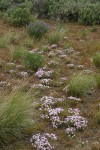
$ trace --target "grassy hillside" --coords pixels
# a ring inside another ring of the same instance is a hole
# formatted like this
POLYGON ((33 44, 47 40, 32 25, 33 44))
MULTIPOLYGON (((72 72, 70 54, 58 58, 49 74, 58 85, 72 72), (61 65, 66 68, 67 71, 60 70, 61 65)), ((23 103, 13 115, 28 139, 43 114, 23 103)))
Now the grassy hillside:
POLYGON ((47 20, 40 22, 36 22, 39 26, 39 28, 35 28, 34 32, 34 23, 28 26, 31 29, 29 33, 26 27, 15 27, 4 22, 4 20, 0 18, 0 92, 1 90, 0 99, 0 118, 2 122, 0 120, 0 143, 2 143, 2 147, 0 149, 11 150, 43 150, 43 148, 47 146, 50 150, 54 148, 56 150, 90 150, 88 149, 95 150, 100 149, 100 40, 100 26, 86 26, 75 23, 67 23, 59 24, 59 22, 47 20), (41 35, 41 26, 44 32, 45 27, 48 31, 41 35), (20 88, 20 92, 17 92, 15 96, 13 92, 20 88), (26 124, 27 118, 31 124, 26 124), (37 33, 39 38, 35 37, 37 33), (13 124, 10 122, 14 121, 13 124), (32 33, 30 37, 30 32, 32 33), (45 142, 43 143, 43 138, 45 142))

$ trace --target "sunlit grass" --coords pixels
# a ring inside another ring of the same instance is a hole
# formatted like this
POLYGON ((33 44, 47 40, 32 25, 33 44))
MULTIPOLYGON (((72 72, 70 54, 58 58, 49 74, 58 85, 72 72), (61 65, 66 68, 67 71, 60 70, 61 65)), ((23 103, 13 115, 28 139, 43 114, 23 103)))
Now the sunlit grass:
POLYGON ((68 90, 68 94, 74 96, 80 96, 86 94, 88 91, 89 90, 95 85, 95 81, 93 76, 91 75, 85 74, 79 73, 81 74, 74 75, 70 81, 69 82, 68 90))
POLYGON ((7 95, 1 93, 0 98, 0 145, 7 143, 14 139, 23 137, 24 134, 28 134, 24 132, 30 125, 31 124, 30 119, 30 115, 32 112, 32 107, 31 102, 32 104, 32 98, 30 92, 28 93, 29 92, 24 93, 24 92, 20 90, 16 90, 12 92, 11 92, 9 96, 5 96, 7 95))
POLYGON ((9 33, 1 37, 0 38, 0 48, 7 48, 9 45, 10 44, 15 41, 18 37, 18 35, 16 33, 12 32, 13 33, 9 33))

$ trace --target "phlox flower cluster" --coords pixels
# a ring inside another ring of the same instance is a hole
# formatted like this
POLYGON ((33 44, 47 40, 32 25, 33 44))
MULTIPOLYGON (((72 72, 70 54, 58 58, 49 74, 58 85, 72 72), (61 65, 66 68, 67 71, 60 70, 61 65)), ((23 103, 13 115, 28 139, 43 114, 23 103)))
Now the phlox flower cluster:
POLYGON ((74 100, 78 102, 77 103, 81 101, 81 99, 76 97, 71 96, 67 98, 70 100, 74 100))
POLYGON ((58 65, 58 62, 52 60, 47 64, 50 65, 55 65, 53 66, 58 65))
POLYGON ((53 148, 48 140, 48 138, 52 140, 57 140, 57 138, 55 134, 44 133, 44 134, 39 133, 34 135, 33 135, 31 139, 30 140, 32 144, 36 149, 37 147, 37 150, 50 150, 54 149, 54 146, 53 148))
POLYGON ((60 108, 54 108, 56 109, 48 108, 46 110, 48 114, 44 115, 46 114, 42 114, 41 117, 43 119, 50 119, 51 123, 52 121, 52 126, 56 128, 57 128, 59 124, 60 126, 63 122, 62 120, 61 122, 59 115, 64 109, 60 108))
POLYGON ((73 138, 74 136, 75 138, 75 133, 76 129, 73 127, 68 127, 66 130, 66 134, 67 132, 68 136, 73 138))
POLYGON ((67 119, 66 117, 64 123, 66 124, 67 122, 68 128, 67 127, 66 131, 68 134, 68 135, 72 137, 75 136, 75 131, 78 130, 84 130, 85 127, 87 127, 87 121, 84 117, 80 116, 80 110, 76 108, 76 109, 69 108, 68 111, 70 114, 74 114, 71 116, 67 116, 67 119))
POLYGON ((42 103, 41 108, 51 108, 51 106, 58 102, 63 102, 65 100, 62 98, 56 98, 49 96, 43 96, 40 100, 42 103))
POLYGON ((78 130, 83 130, 86 126, 87 128, 87 121, 84 117, 76 115, 72 115, 74 116, 67 116, 67 118, 65 118, 65 123, 67 123, 70 127, 70 125, 74 127, 78 130))
POLYGON ((51 77, 53 72, 53 70, 47 71, 46 71, 42 68, 38 70, 35 74, 35 76, 39 78, 46 77, 51 77))
POLYGON ((78 108, 74 109, 72 108, 68 108, 68 112, 71 114, 77 115, 76 116, 80 114, 80 110, 78 108))
POLYGON ((41 81, 41 84, 48 85, 49 85, 49 82, 53 80, 50 79, 41 79, 40 83, 41 81))
POLYGON ((23 71, 24 72, 19 72, 18 75, 23 78, 27 78, 28 77, 28 73, 23 71))
POLYGON ((42 97, 40 101, 42 102, 42 104, 40 110, 44 110, 48 113, 46 114, 42 114, 41 117, 42 119, 46 119, 47 118, 48 120, 49 118, 52 123, 53 127, 57 128, 57 126, 63 123, 60 119, 59 114, 65 109, 59 108, 52 108, 50 107, 56 103, 56 102, 60 101, 61 102, 65 100, 62 98, 57 98, 45 96, 46 97, 42 97))
POLYGON ((47 89, 51 87, 41 84, 34 84, 30 86, 32 87, 30 88, 42 89, 47 89))

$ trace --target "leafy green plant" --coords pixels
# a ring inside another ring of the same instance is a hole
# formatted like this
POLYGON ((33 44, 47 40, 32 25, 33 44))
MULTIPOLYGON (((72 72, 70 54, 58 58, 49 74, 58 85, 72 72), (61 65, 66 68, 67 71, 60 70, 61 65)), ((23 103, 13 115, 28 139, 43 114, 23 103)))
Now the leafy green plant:
POLYGON ((9 96, 5 96, 5 94, 0 95, 0 127, 0 146, 5 144, 11 142, 11 140, 13 140, 17 138, 22 138, 23 136, 24 135, 28 133, 25 133, 26 129, 31 125, 30 119, 31 119, 30 117, 32 105, 31 106, 32 100, 32 98, 30 92, 29 93, 27 92, 25 93, 20 90, 16 90, 12 92, 11 92, 9 96))
POLYGON ((48 26, 42 21, 37 21, 33 23, 32 22, 28 25, 27 30, 27 31, 29 35, 29 36, 33 37, 37 39, 41 39, 47 32, 48 30, 48 26))
POLYGON ((48 42, 51 44, 59 44, 59 43, 62 39, 66 31, 67 30, 64 30, 60 25, 56 30, 55 32, 50 33, 49 37, 48 38, 48 42))
POLYGON ((70 81, 68 87, 68 94, 74 96, 80 96, 87 93, 89 89, 90 90, 95 84, 95 81, 93 76, 86 74, 81 74, 83 73, 75 75, 74 75, 70 81))
POLYGON ((100 3, 92 4, 93 3, 88 3, 80 10, 79 19, 79 23, 90 24, 91 25, 100 24, 100 3))
POLYGON ((24 66, 31 68, 31 69, 36 70, 43 66, 44 59, 42 55, 38 53, 28 53, 30 52, 26 53, 26 55, 25 55, 23 63, 26 65, 24 66))
POLYGON ((0 11, 5 11, 12 5, 13 1, 14 0, 0 0, 0 11))
POLYGON ((93 62, 96 67, 100 67, 100 52, 97 52, 93 57, 93 62))
POLYGON ((13 8, 9 9, 5 16, 5 20, 11 24, 15 25, 16 26, 22 26, 26 25, 30 22, 31 18, 31 13, 29 9, 25 7, 11 7, 13 8))

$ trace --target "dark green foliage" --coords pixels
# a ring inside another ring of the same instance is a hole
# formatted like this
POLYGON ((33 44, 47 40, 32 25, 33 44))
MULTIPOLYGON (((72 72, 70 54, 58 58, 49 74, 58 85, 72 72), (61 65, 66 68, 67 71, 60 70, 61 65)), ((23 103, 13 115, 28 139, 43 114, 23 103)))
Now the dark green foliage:
POLYGON ((38 53, 27 53, 24 58, 24 62, 25 66, 30 68, 34 70, 36 70, 43 66, 44 59, 42 55, 38 53))
POLYGON ((25 0, 13 0, 13 2, 18 4, 21 3, 25 2, 25 0))
POLYGON ((32 0, 32 12, 40 14, 38 15, 40 16, 47 16, 48 15, 49 7, 49 0, 32 0))
POLYGON ((0 3, 0 9, 1 11, 5 11, 9 9, 10 7, 10 10, 13 6, 16 7, 16 5, 19 9, 19 7, 28 8, 28 10, 36 14, 38 14, 39 17, 47 17, 53 19, 58 19, 62 21, 77 21, 81 23, 94 25, 95 24, 100 24, 100 0, 1 0, 0 3), (28 6, 30 7, 27 7, 28 6))
POLYGON ((82 23, 87 24, 88 26, 88 24, 92 25, 96 24, 100 24, 100 3, 94 4, 88 3, 90 4, 84 5, 86 6, 82 9, 81 9, 79 17, 79 22, 82 23))
POLYGON ((27 30, 28 34, 32 37, 34 37, 38 39, 42 38, 45 34, 45 32, 46 34, 48 30, 48 26, 42 21, 37 21, 34 23, 30 23, 27 28, 27 30))
POLYGON ((32 11, 39 14, 39 16, 43 16, 41 15, 54 19, 59 18, 61 20, 65 21, 69 20, 74 21, 78 21, 87 24, 100 24, 100 1, 98 0, 92 1, 94 0, 32 0, 32 11))
POLYGON ((7 14, 6 18, 8 22, 16 26, 21 26, 25 25, 29 23, 31 19, 31 14, 29 9, 27 8, 15 7, 17 8, 14 8, 8 11, 11 12, 7 14))
POLYGON ((14 5, 15 7, 16 4, 20 4, 25 2, 25 0, 0 0, 0 11, 5 11, 12 7, 14 5))
POLYGON ((10 6, 11 8, 11 6, 13 2, 13 0, 0 0, 0 11, 6 11, 10 6))

